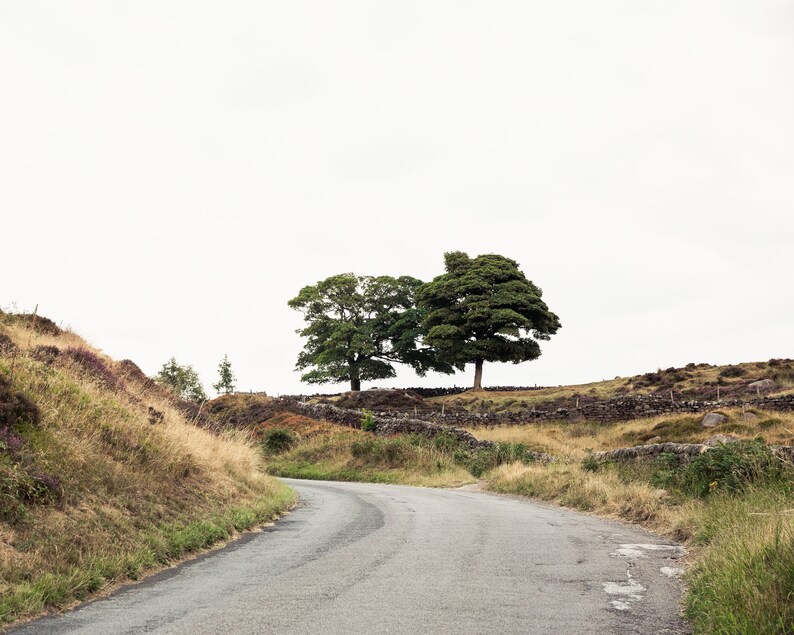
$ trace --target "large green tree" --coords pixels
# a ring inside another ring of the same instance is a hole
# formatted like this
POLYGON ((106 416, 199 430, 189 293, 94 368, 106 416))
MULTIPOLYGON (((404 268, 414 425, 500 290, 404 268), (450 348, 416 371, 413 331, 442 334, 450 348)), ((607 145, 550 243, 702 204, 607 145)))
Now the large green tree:
POLYGON ((494 253, 471 258, 464 252, 448 252, 444 256, 446 272, 422 287, 417 294, 418 309, 424 312, 422 326, 427 330, 423 342, 435 350, 439 360, 448 363, 462 371, 470 362, 475 365, 474 389, 481 389, 483 362, 507 362, 518 363, 539 358, 541 351, 537 340, 546 340, 561 327, 559 319, 541 299, 542 291, 521 272, 516 261, 494 253))
POLYGON ((296 366, 298 370, 308 370, 300 377, 307 383, 315 384, 350 381, 351 390, 360 391, 362 381, 390 378, 396 375, 393 363, 406 363, 422 376, 429 370, 449 373, 455 371, 450 364, 436 360, 433 350, 419 345, 421 334, 421 313, 415 304, 415 294, 423 283, 413 277, 363 276, 347 273, 333 276, 312 285, 304 287, 297 296, 288 302, 289 306, 303 313, 306 326, 297 332, 306 339, 304 350, 299 354, 296 366))

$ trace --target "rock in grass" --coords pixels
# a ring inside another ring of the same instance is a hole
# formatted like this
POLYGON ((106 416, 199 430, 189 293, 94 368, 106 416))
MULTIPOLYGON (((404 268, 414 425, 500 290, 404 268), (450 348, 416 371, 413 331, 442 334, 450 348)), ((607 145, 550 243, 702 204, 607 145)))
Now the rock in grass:
POLYGON ((719 413, 713 412, 705 415, 702 420, 701 423, 702 426, 708 428, 715 427, 727 421, 729 419, 724 415, 719 413))
POLYGON ((747 388, 755 391, 759 391, 763 392, 773 390, 776 386, 775 382, 772 379, 766 378, 748 384, 747 388))
POLYGON ((721 444, 731 443, 739 441, 738 438, 730 435, 720 434, 716 434, 708 438, 703 444, 710 447, 714 447, 721 444))

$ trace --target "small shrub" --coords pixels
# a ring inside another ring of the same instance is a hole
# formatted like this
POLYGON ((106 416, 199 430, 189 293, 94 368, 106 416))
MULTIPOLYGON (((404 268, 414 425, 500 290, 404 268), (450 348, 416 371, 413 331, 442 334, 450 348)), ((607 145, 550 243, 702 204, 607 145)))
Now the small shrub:
POLYGON ((40 413, 38 408, 35 404, 22 394, 12 389, 9 381, 0 375, 0 428, 9 429, 24 423, 28 423, 36 426, 40 420, 40 413))
POLYGON ((20 436, 6 424, 0 427, 0 451, 4 451, 8 453, 13 457, 17 458, 23 442, 20 436))
POLYGON ((784 464, 772 453, 770 448, 759 439, 748 441, 739 441, 729 444, 722 444, 698 456, 681 471, 681 483, 683 488, 698 496, 707 496, 711 491, 720 490, 735 493, 740 492, 749 484, 783 479, 792 476, 791 467, 784 464))
POLYGON ((374 432, 377 426, 375 418, 373 412, 368 410, 364 410, 361 425, 362 430, 369 432, 374 432))
POLYGON ((776 371, 772 373, 771 377, 776 383, 781 384, 790 384, 794 383, 794 371, 791 367, 785 366, 776 371))
POLYGON ((62 329, 56 325, 53 321, 43 316, 32 314, 10 314, 11 320, 21 323, 39 333, 47 335, 57 336, 63 333, 62 329))
POLYGON ((400 438, 387 439, 377 438, 365 438, 367 439, 353 441, 350 446, 351 455, 362 464, 388 469, 404 467, 412 458, 415 452, 411 452, 411 444, 400 438))
POLYGON ((590 454, 582 460, 582 469, 588 472, 594 472, 598 471, 602 464, 596 459, 594 455, 590 454))
POLYGON ((61 500, 63 496, 63 489, 60 477, 55 474, 32 470, 28 475, 29 479, 26 490, 22 493, 22 497, 26 502, 42 504, 52 504, 61 500))
POLYGON ((667 489, 675 485, 680 469, 682 462, 681 457, 674 453, 665 452, 656 457, 653 463, 653 471, 649 480, 655 487, 667 489))
POLYGON ((643 378, 647 383, 652 385, 661 383, 663 379, 661 373, 657 372, 655 373, 647 373, 643 375, 643 378))
POLYGON ((497 465, 504 463, 509 463, 517 461, 527 464, 535 462, 535 454, 525 443, 500 443, 496 445, 495 453, 495 457, 497 461, 497 465))
POLYGON ((464 446, 460 446, 453 454, 453 459, 468 470, 474 477, 479 477, 486 472, 506 463, 521 462, 527 464, 535 461, 535 454, 523 443, 497 443, 492 446, 470 450, 464 446))
POLYGON ((264 436, 261 445, 268 452, 276 454, 284 452, 290 449, 296 445, 298 441, 298 437, 288 430, 281 428, 276 428, 268 431, 264 436))
POLYGON ((746 370, 738 366, 728 365, 719 372, 719 376, 729 378, 741 377, 747 374, 746 370))
POLYGON ((161 423, 163 423, 165 416, 163 412, 158 410, 151 406, 148 406, 148 420, 149 424, 154 425, 161 423))
MULTIPOLYGON (((449 453, 454 452, 461 449, 461 443, 455 435, 448 433, 443 433, 433 436, 431 442, 433 447, 440 452, 449 453)), ((424 437, 415 435, 421 445, 426 442, 424 437)))
POLYGON ((51 345, 40 345, 33 348, 28 354, 33 360, 49 365, 53 363, 60 354, 60 350, 57 346, 51 345))
POLYGON ((26 515, 28 505, 44 505, 58 503, 63 497, 63 489, 60 478, 53 474, 44 472, 31 465, 16 453, 10 453, 6 447, 5 452, 0 452, 0 520, 13 524, 23 519, 26 515))
POLYGON ((155 381, 168 389, 181 400, 198 404, 205 403, 207 397, 197 372, 189 365, 179 365, 173 356, 161 368, 158 374, 154 377, 155 381))

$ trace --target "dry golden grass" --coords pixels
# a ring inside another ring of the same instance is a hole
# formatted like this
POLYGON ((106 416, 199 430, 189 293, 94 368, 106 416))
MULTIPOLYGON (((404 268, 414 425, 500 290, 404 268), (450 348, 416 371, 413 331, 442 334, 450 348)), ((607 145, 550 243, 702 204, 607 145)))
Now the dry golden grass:
POLYGON ((666 533, 673 524, 675 514, 667 504, 663 491, 641 482, 625 483, 613 472, 587 472, 577 463, 557 463, 546 465, 527 465, 515 463, 498 467, 486 476, 488 486, 496 491, 518 493, 580 510, 593 512, 602 516, 642 523, 649 528, 666 533))
POLYGON ((39 345, 90 350, 112 371, 114 363, 73 333, 42 335, 5 317, 0 323, 0 332, 10 337, 18 348, 17 354, 0 358, 0 375, 12 379, 12 389, 23 394, 37 405, 42 416, 38 426, 23 425, 13 432, 23 440, 18 456, 0 447, 0 461, 9 468, 2 474, 13 474, 13 465, 25 465, 60 482, 61 494, 57 500, 9 500, 13 482, 0 483, 4 491, 0 513, 0 619, 4 621, 36 613, 48 606, 64 606, 114 581, 137 576, 269 518, 292 504, 294 493, 264 472, 260 452, 247 435, 235 431, 219 437, 188 422, 163 393, 128 377, 113 389, 100 377, 60 356, 50 365, 32 359, 24 353, 39 345), (159 421, 151 424, 149 406, 163 414, 159 421))
POLYGON ((56 346, 60 348, 72 347, 81 348, 87 348, 95 352, 100 352, 78 335, 68 330, 64 330, 60 335, 54 335, 38 332, 23 324, 7 323, 2 326, 3 332, 10 336, 16 345, 24 352, 38 346, 56 346))
POLYGON ((491 441, 521 443, 556 456, 574 459, 583 459, 589 451, 608 450, 635 445, 642 445, 660 436, 659 442, 671 441, 678 442, 699 443, 716 434, 727 434, 740 438, 749 439, 761 435, 767 443, 782 445, 794 445, 794 413, 753 410, 747 413, 740 409, 723 409, 718 411, 729 417, 729 422, 714 428, 703 428, 700 424, 703 415, 666 415, 611 424, 601 424, 593 422, 564 422, 492 427, 475 427, 467 429, 477 438, 491 441))

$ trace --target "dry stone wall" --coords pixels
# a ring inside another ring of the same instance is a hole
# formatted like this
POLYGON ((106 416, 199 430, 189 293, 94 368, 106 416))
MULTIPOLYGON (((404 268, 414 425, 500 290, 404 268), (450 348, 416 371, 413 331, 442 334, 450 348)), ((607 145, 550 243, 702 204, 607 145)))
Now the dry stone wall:
MULTIPOLYGON (((414 387, 406 389, 426 398, 463 394, 471 390, 471 387, 426 388, 424 387, 414 387)), ((520 386, 488 386, 481 389, 486 392, 521 392, 541 390, 547 387, 535 386, 530 387, 520 386)))
MULTIPOLYGON (((718 444, 697 444, 668 442, 621 448, 615 450, 594 452, 591 456, 598 461, 614 461, 623 462, 646 458, 652 458, 664 454, 673 454, 685 460, 689 460, 702 453, 713 449, 718 444)), ((774 445, 770 447, 773 453, 781 459, 790 463, 794 463, 794 447, 774 445)))
MULTIPOLYGON (((435 411, 421 413, 423 420, 443 423, 447 425, 467 427, 476 426, 502 426, 536 422, 568 420, 572 421, 581 420, 609 423, 668 414, 695 414, 707 412, 722 408, 743 407, 777 411, 794 411, 794 394, 778 397, 765 397, 746 400, 699 401, 673 401, 660 395, 638 395, 617 397, 587 403, 578 408, 536 409, 530 408, 518 411, 499 413, 442 413, 435 411)), ((379 412, 377 416, 396 418, 402 417, 409 418, 412 413, 399 414, 379 412)))
MULTIPOLYGON (((471 391, 471 387, 423 387, 393 388, 389 389, 383 388, 374 388, 371 390, 394 390, 404 392, 412 392, 417 394, 424 398, 429 398, 456 395, 459 395, 471 391)), ((481 389, 486 392, 523 392, 528 391, 541 390, 549 387, 539 386, 488 386, 481 389)), ((307 395, 284 395, 284 397, 300 399, 305 398, 330 398, 339 397, 342 393, 316 393, 307 395)))
MULTIPOLYGON (((402 433, 416 433, 431 437, 441 434, 448 434, 454 436, 461 442, 472 448, 490 447, 493 443, 479 440, 466 431, 449 425, 404 417, 398 417, 379 415, 375 415, 375 434, 388 435, 402 433)), ((318 420, 326 421, 353 428, 360 429, 363 415, 360 411, 338 408, 329 404, 317 404, 305 403, 293 398, 279 398, 274 403, 279 409, 288 411, 318 420)))

